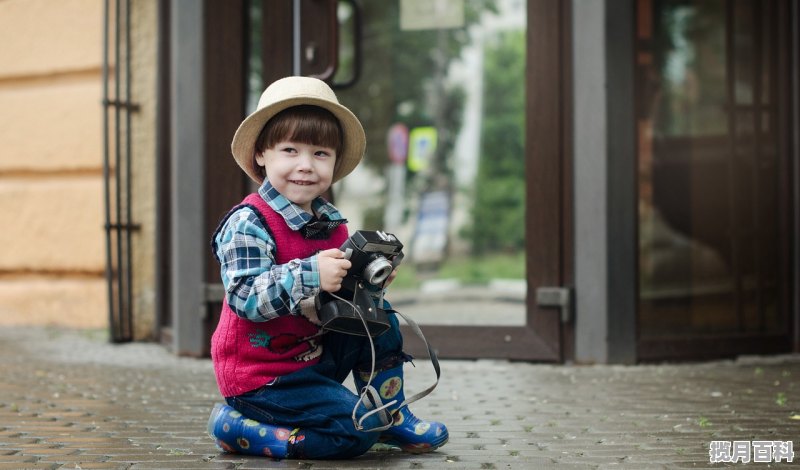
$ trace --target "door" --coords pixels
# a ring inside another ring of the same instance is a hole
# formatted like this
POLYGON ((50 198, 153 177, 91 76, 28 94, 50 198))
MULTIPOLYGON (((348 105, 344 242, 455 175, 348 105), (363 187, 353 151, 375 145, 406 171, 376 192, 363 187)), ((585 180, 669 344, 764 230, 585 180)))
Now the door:
MULTIPOLYGON (((405 259, 387 297, 396 309, 415 318, 441 357, 463 358, 496 357, 550 361, 562 361, 562 319, 568 320, 570 291, 562 286, 571 282, 567 199, 569 179, 563 94, 567 83, 562 51, 567 15, 561 2, 505 0, 471 0, 439 2, 412 0, 373 0, 351 1, 308 0, 247 1, 246 115, 254 109, 262 89, 277 78, 297 74, 315 76, 330 82, 340 100, 360 118, 367 134, 367 153, 361 165, 328 194, 349 221, 349 228, 393 232, 404 244, 405 259), (549 287, 550 301, 539 307, 532 294, 539 287, 549 287)), ((406 348, 413 354, 425 351, 407 330, 406 348)))
POLYGON ((638 0, 637 37, 639 177, 639 332, 638 353, 640 360, 718 357, 738 354, 789 352, 792 347, 791 285, 792 225, 790 106, 790 2, 741 0, 638 0))

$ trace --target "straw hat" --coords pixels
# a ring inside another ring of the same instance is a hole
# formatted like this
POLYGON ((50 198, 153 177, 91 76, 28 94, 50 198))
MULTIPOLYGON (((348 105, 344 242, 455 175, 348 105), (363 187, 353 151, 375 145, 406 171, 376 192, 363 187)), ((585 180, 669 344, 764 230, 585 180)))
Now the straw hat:
POLYGON ((231 146, 232 153, 237 163, 251 179, 261 184, 263 179, 254 168, 255 143, 266 122, 282 110, 299 105, 315 105, 330 111, 339 121, 343 135, 342 150, 337 157, 337 164, 331 182, 336 182, 351 172, 358 164, 364 155, 366 143, 365 133, 360 122, 351 111, 339 103, 334 93, 326 83, 318 79, 309 77, 292 76, 274 81, 261 95, 257 109, 241 123, 234 136, 231 146))

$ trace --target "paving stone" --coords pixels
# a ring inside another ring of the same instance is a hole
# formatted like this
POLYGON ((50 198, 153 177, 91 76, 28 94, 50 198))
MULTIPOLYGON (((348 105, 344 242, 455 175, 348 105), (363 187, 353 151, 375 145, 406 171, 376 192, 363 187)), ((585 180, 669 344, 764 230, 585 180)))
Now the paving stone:
POLYGON ((0 463, 26 462, 34 462, 38 460, 35 456, 25 455, 16 451, 12 453, 0 455, 0 463))
POLYGON ((60 468, 63 469, 71 469, 84 470, 95 469, 114 470, 116 469, 121 470, 125 470, 129 469, 131 465, 128 463, 120 463, 116 464, 103 461, 92 461, 80 460, 78 461, 67 461, 63 462, 60 468))
POLYGON ((51 457, 54 456, 61 457, 74 454, 78 452, 78 449, 62 448, 64 447, 50 448, 38 447, 24 450, 18 454, 25 456, 31 456, 40 457, 40 460, 46 460, 43 458, 47 456, 51 457))
MULTIPOLYGON (((222 401, 217 393, 210 361, 175 357, 156 344, 113 345, 102 341, 99 335, 44 329, 0 328, 0 366, 5 373, 0 388, 0 468, 109 468, 132 469, 174 468, 409 469, 493 469, 527 468, 599 469, 622 468, 719 468, 708 462, 708 444, 713 440, 791 440, 800 434, 800 356, 746 357, 738 360, 679 365, 609 366, 559 366, 488 360, 470 361, 442 361, 442 382, 432 395, 412 405, 416 414, 445 421, 451 432, 451 441, 437 452, 419 456, 398 452, 374 451, 350 461, 285 461, 220 454, 204 431, 212 404, 222 401), (47 337, 49 341, 32 346, 31 338, 47 337)), ((406 377, 409 394, 429 385, 432 373, 419 361, 406 377)), ((798 462, 768 465, 763 468, 796 468, 800 460, 800 440, 793 441, 798 462)))
POLYGON ((33 463, 25 462, 19 463, 0 463, 0 470, 52 470, 60 467, 62 465, 55 463, 45 463, 37 462, 33 463))

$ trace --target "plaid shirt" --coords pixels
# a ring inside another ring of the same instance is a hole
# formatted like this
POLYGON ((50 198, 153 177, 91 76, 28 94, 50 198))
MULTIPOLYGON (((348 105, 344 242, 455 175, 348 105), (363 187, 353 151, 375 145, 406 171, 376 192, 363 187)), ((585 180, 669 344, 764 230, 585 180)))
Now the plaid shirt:
MULTIPOLYGON (((229 306, 238 316, 253 321, 266 321, 282 315, 300 312, 300 300, 314 296, 319 292, 320 282, 316 255, 302 260, 296 260, 280 265, 276 264, 275 255, 276 248, 274 240, 254 210, 243 206, 230 215, 216 235, 212 245, 215 255, 221 266, 221 276, 229 306)), ((291 230, 300 230, 312 219, 312 215, 305 211, 282 195, 265 179, 258 192, 271 208, 282 215, 291 230)), ((321 198, 316 198, 312 203, 312 210, 321 217, 326 215, 331 221, 344 219, 336 208, 321 198)))

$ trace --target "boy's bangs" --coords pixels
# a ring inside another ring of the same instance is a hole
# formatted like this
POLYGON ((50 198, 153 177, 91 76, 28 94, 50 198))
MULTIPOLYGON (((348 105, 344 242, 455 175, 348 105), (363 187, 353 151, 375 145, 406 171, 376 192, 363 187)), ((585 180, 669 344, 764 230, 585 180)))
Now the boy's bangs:
POLYGON ((257 142, 257 150, 262 151, 266 148, 271 148, 282 141, 293 141, 310 145, 317 145, 331 148, 340 153, 342 145, 342 132, 337 118, 330 112, 322 108, 314 106, 302 105, 286 109, 279 113, 270 120, 262 131, 257 142))
POLYGON ((332 148, 338 152, 341 140, 341 132, 337 120, 331 116, 331 119, 299 119, 294 122, 292 128, 287 130, 288 138, 284 139, 311 145, 315 145, 332 148))

